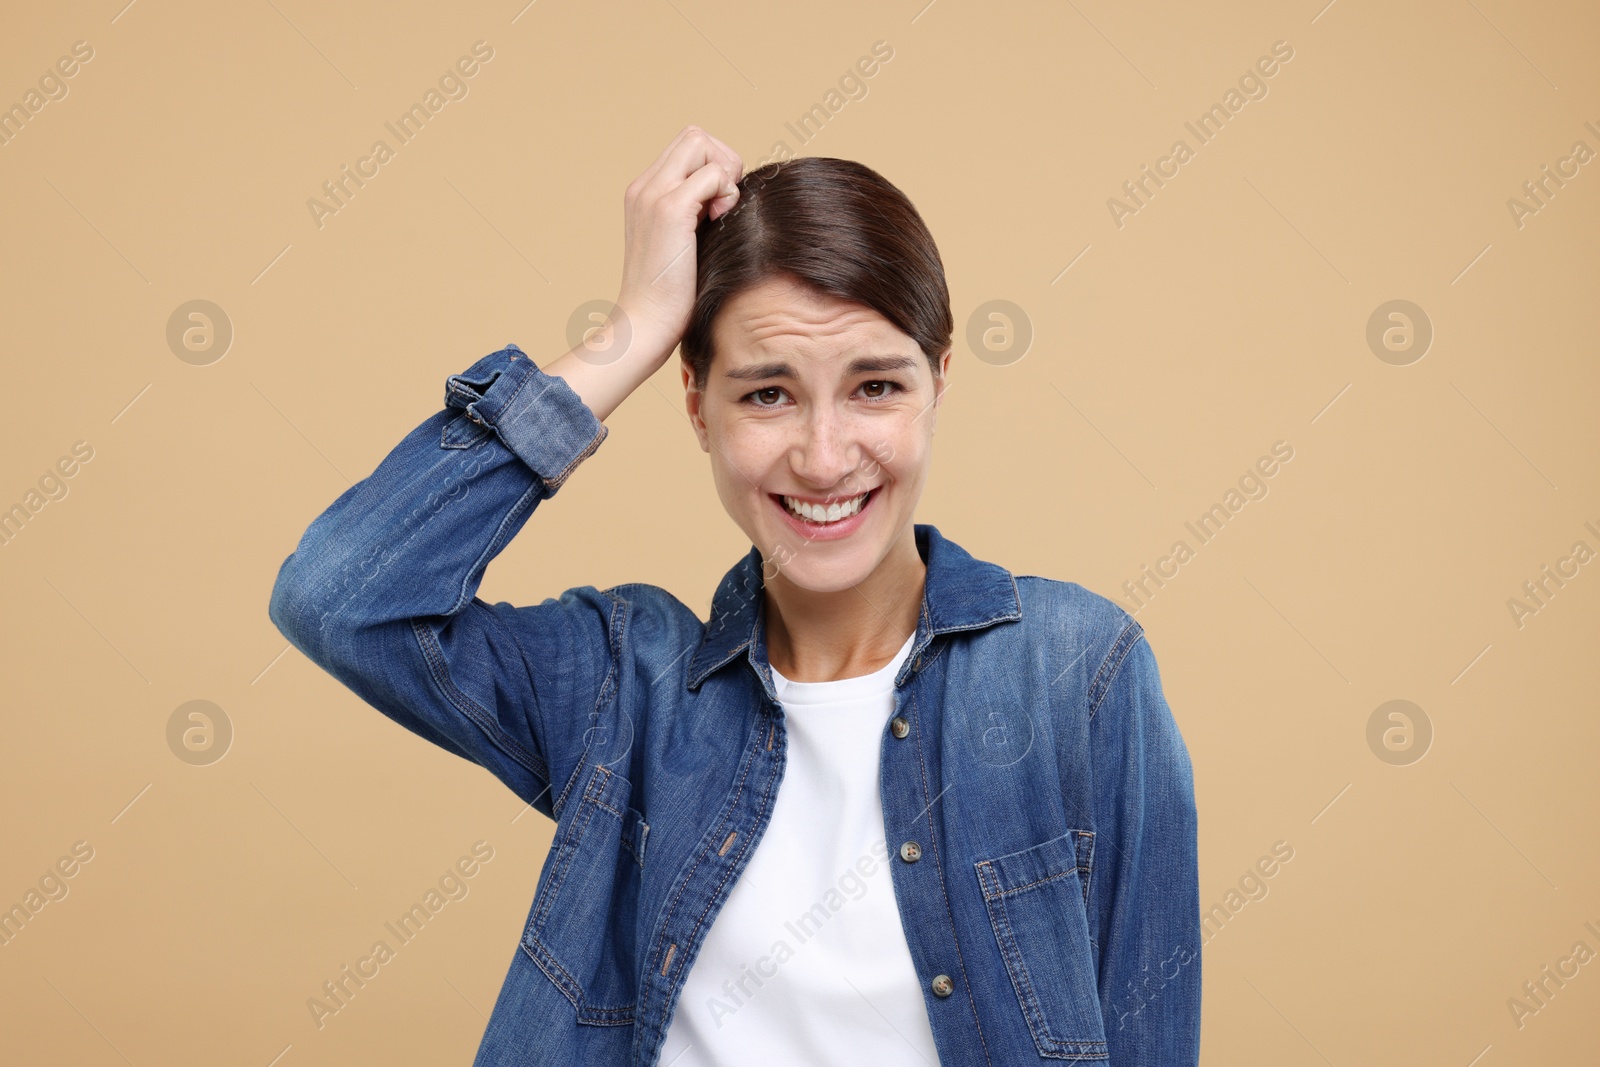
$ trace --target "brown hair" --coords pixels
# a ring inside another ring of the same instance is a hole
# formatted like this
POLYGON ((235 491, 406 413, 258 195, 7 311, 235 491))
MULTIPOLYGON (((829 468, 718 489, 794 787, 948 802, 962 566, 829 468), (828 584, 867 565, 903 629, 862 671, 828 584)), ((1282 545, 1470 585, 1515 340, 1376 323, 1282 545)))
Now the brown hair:
POLYGON ((697 387, 705 387, 713 352, 712 327, 717 314, 730 298, 775 276, 788 275, 821 292, 870 307, 918 343, 937 379, 939 358, 949 346, 954 325, 942 262, 930 232, 907 196, 878 173, 856 161, 827 157, 803 157, 767 164, 745 175, 738 183, 741 196, 733 211, 715 220, 703 220, 697 230, 697 294, 681 346, 682 357, 691 365, 697 387))

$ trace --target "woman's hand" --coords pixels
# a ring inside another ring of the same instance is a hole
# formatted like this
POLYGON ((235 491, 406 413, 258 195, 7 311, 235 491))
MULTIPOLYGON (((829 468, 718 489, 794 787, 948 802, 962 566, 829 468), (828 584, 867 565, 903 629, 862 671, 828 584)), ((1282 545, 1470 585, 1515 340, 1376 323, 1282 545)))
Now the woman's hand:
POLYGON ((666 148, 654 163, 627 187, 625 195, 625 250, 622 282, 616 302, 626 315, 631 336, 627 342, 634 355, 645 359, 652 373, 665 363, 686 330, 696 294, 696 228, 703 218, 719 219, 736 205, 743 166, 740 157, 727 145, 697 126, 689 125, 666 148))
POLYGON ((743 175, 741 158, 721 141, 695 126, 688 126, 667 147, 655 162, 627 187, 625 198, 625 251, 622 283, 616 303, 619 312, 562 356, 541 367, 546 374, 562 378, 602 422, 633 392, 665 364, 686 331, 696 294, 697 264, 696 228, 703 217, 719 218, 732 209, 739 197, 734 183, 743 175))

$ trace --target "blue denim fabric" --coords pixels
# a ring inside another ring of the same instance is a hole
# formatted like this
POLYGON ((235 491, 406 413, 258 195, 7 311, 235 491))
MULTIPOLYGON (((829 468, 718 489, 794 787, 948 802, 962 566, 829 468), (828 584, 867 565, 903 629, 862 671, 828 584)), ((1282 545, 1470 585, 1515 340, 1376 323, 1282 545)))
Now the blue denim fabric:
MULTIPOLYGON (((656 1064, 686 976, 716 915, 762 839, 785 768, 785 722, 766 655, 761 553, 754 547, 720 581, 707 621, 657 585, 579 586, 536 605, 489 604, 474 596, 488 564, 609 432, 561 378, 545 374, 513 344, 447 379, 444 408, 409 433, 378 466, 319 515, 278 572, 269 617, 298 649, 388 717, 437 745, 483 766, 556 824, 556 833, 475 1064, 656 1064)), ((910 726, 902 738, 883 723, 881 793, 895 899, 943 1065, 1091 1061, 1122 1067, 1184 1067, 1198 1062, 1202 972, 1196 822, 1190 761, 1141 626, 1116 604, 1074 583, 1012 573, 973 557, 929 524, 914 525, 927 572, 913 647, 895 679, 895 714, 910 726)))

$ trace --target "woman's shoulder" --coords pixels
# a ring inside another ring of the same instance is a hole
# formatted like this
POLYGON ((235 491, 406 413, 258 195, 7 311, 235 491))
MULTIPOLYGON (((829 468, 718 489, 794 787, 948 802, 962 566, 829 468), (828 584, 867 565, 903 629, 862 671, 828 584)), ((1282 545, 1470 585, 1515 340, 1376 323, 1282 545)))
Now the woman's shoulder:
POLYGON ((1074 581, 1031 574, 1018 574, 1014 576, 1026 620, 1031 609, 1047 623, 1070 623, 1112 631, 1118 634, 1130 628, 1139 628, 1139 624, 1121 604, 1074 581))
POLYGON ((1121 604, 1077 582, 1034 575, 1017 575, 1016 582, 1023 605, 1023 621, 1033 620, 1031 629, 1037 640, 1086 652, 1086 659, 1097 664, 1096 675, 1113 671, 1145 634, 1143 627, 1121 604))
POLYGON ((1081 704, 1091 717, 1135 647, 1146 637, 1143 627, 1121 604, 1076 582, 1035 575, 1017 575, 1016 582, 1023 604, 1023 621, 1032 641, 1041 648, 1046 662, 1063 665, 1055 679, 1070 675, 1074 680, 1073 685, 1051 685, 1052 691, 1069 691, 1082 694, 1081 704))

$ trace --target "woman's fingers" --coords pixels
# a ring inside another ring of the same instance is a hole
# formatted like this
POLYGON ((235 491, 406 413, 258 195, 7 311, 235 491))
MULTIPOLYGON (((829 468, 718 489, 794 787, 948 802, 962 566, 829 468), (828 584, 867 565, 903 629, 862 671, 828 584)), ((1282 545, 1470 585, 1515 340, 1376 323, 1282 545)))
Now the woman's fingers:
POLYGON ((625 197, 624 254, 623 277, 617 302, 628 314, 636 340, 642 339, 663 360, 680 338, 693 306, 696 282, 696 229, 703 218, 717 219, 733 209, 739 198, 736 182, 742 177, 742 159, 728 146, 699 127, 689 126, 679 133, 654 162, 628 186, 625 197))
POLYGON ((706 131, 706 135, 721 152, 723 163, 735 182, 741 179, 743 175, 743 166, 741 158, 731 147, 706 131))
POLYGON ((738 155, 717 139, 698 127, 690 126, 683 131, 663 155, 640 191, 648 197, 658 198, 666 195, 683 183, 708 163, 717 163, 729 177, 730 182, 737 182, 742 175, 742 165, 738 155))
MULTIPOLYGON (((707 136, 720 151, 722 163, 732 182, 737 183, 743 177, 743 166, 741 158, 732 149, 719 139, 707 132, 707 136)), ((722 193, 710 203, 709 217, 715 219, 732 210, 738 199, 737 191, 729 193, 722 193)))
POLYGON ((738 196, 736 185, 721 162, 713 160, 705 163, 702 167, 686 178, 668 198, 673 201, 676 209, 693 216, 696 223, 707 212, 714 219, 731 209, 738 196), (718 204, 722 204, 720 212, 714 210, 718 204))

